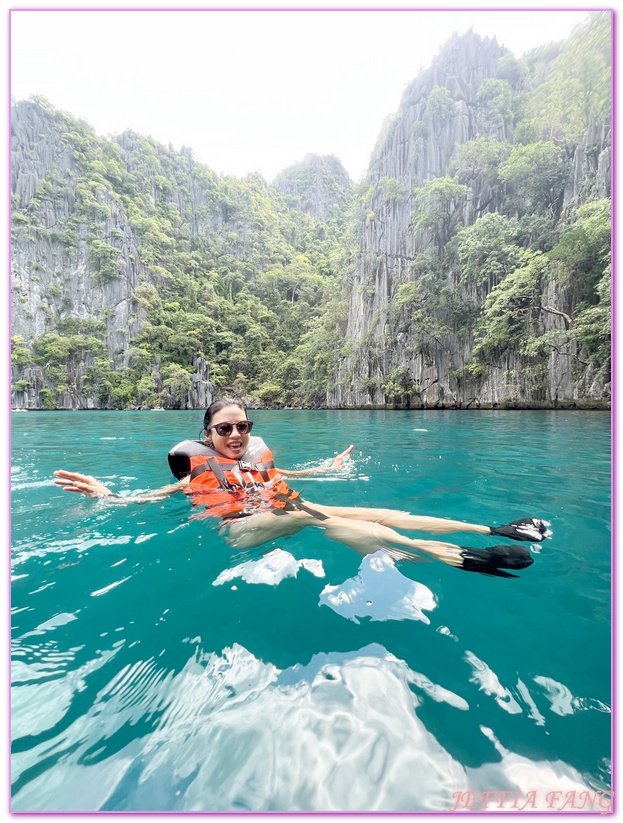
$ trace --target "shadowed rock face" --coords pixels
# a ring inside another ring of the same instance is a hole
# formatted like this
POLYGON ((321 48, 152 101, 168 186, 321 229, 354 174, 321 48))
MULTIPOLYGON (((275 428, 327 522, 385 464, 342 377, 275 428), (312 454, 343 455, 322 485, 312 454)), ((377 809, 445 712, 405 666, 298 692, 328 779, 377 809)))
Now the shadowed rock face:
MULTIPOLYGON (((406 88, 398 113, 384 125, 368 171, 369 195, 359 216, 360 251, 356 258, 346 337, 351 353, 345 358, 328 388, 329 407, 383 407, 389 405, 417 407, 544 407, 572 405, 609 406, 609 380, 578 363, 576 344, 570 343, 549 355, 546 373, 536 380, 528 375, 519 378, 527 360, 511 350, 475 380, 464 372, 461 380, 453 376, 474 361, 472 335, 456 328, 444 311, 438 311, 435 318, 444 333, 428 337, 424 345, 416 322, 396 306, 399 286, 418 279, 411 266, 417 255, 428 253, 441 260, 447 236, 436 236, 429 230, 414 230, 414 216, 419 188, 428 181, 456 174, 458 147, 479 136, 513 142, 512 117, 491 116, 479 92, 483 81, 498 79, 498 60, 507 52, 496 43, 471 33, 450 39, 430 68, 406 88), (390 400, 383 388, 392 373, 405 382, 405 395, 390 400)), ((610 196, 610 129, 594 124, 570 160, 570 172, 560 209, 586 195, 587 179, 592 186, 591 200, 610 196)), ((469 181, 470 190, 460 203, 451 204, 449 217, 455 229, 471 225, 485 213, 498 210, 502 194, 499 186, 491 186, 484 175, 476 173, 469 181)), ((548 281, 542 305, 568 307, 574 297, 548 281)), ((561 315, 542 313, 542 332, 565 327, 561 315)), ((487 294, 462 284, 462 300, 482 304, 487 294)), ((457 286, 459 274, 446 262, 443 285, 457 286)))

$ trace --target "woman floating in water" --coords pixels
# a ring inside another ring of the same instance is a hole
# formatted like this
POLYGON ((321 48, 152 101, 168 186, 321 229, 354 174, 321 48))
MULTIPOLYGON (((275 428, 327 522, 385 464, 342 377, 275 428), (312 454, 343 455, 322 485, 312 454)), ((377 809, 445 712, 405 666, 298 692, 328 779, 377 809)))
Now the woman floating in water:
MULTIPOLYGON (((245 407, 236 401, 223 399, 211 404, 204 417, 204 441, 184 441, 173 448, 168 457, 171 470, 179 481, 152 492, 122 500, 139 503, 160 500, 178 491, 188 494, 194 505, 204 505, 206 515, 220 517, 230 545, 242 549, 251 548, 296 533, 309 525, 321 528, 329 538, 346 544, 363 556, 382 549, 396 560, 417 560, 414 550, 465 570, 508 577, 514 576, 500 569, 522 569, 534 563, 527 547, 498 545, 487 549, 467 548, 444 542, 410 539, 394 529, 418 530, 440 533, 459 531, 488 535, 498 535, 521 541, 541 542, 547 535, 545 522, 534 518, 525 518, 504 526, 492 527, 433 517, 418 516, 389 509, 325 506, 305 501, 283 481, 283 476, 300 476, 318 473, 325 469, 290 471, 275 468, 271 452, 260 437, 250 436, 253 424, 248 418, 245 407)), ((118 496, 93 477, 63 470, 55 471, 55 482, 67 491, 78 492, 90 497, 118 496)), ((331 469, 340 468, 353 450, 352 445, 334 459, 331 469)))

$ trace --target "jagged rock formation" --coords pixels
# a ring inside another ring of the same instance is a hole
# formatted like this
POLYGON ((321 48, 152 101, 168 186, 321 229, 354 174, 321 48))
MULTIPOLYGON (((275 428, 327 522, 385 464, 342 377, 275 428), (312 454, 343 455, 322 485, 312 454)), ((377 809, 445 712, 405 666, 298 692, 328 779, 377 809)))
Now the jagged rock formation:
MULTIPOLYGON (((115 251, 116 276, 110 279, 98 277, 98 263, 88 242, 89 222, 75 219, 80 193, 77 189, 81 182, 80 155, 76 153, 74 122, 43 104, 23 101, 11 109, 11 160, 13 205, 14 213, 11 262, 11 331, 28 342, 56 329, 60 321, 69 318, 81 322, 101 324, 107 358, 117 367, 127 366, 131 340, 139 333, 146 318, 146 310, 133 297, 138 284, 153 282, 148 269, 141 262, 140 241, 131 227, 126 213, 109 187, 100 186, 91 206, 100 210, 97 238, 115 251)), ((110 401, 102 404, 87 379, 88 370, 94 366, 95 355, 83 350, 78 357, 67 357, 66 372, 55 404, 62 409, 89 409, 113 406, 110 401)), ((14 366, 12 370, 12 384, 28 386, 13 393, 13 408, 41 408, 41 393, 59 387, 49 376, 45 366, 14 366)), ((192 375, 185 407, 192 408, 208 405, 215 395, 207 365, 201 358, 196 358, 197 371, 192 375)), ((117 141, 124 153, 131 155, 133 137, 127 132, 117 141)))
POLYGON ((118 348, 123 346, 127 336, 136 333, 140 318, 132 315, 131 296, 142 272, 136 240, 125 215, 104 189, 99 196, 99 202, 110 214, 106 217, 101 239, 118 249, 120 277, 109 282, 99 283, 93 279, 86 240, 87 225, 79 226, 74 243, 60 233, 74 213, 76 202, 76 180, 79 175, 71 142, 63 137, 63 132, 51 113, 39 106, 22 102, 13 108, 11 120, 12 147, 11 152, 12 190, 15 209, 32 214, 33 218, 29 224, 16 223, 12 246, 12 332, 33 340, 54 327, 54 316, 72 315, 78 318, 107 318, 107 348, 111 358, 118 348))
POLYGON ((609 208, 611 164, 606 16, 591 21, 586 61, 581 41, 545 48, 528 64, 474 33, 451 38, 432 65, 406 88, 398 113, 384 123, 364 183, 355 190, 338 158, 310 156, 282 172, 270 186, 258 175, 220 177, 195 160, 189 148, 176 152, 129 131, 107 141, 86 125, 37 98, 12 107, 12 406, 30 408, 205 407, 218 391, 231 390, 258 405, 338 407, 609 407, 609 208))
MULTIPOLYGON (((108 408, 158 404, 167 408, 205 408, 217 393, 210 376, 216 359, 223 383, 222 349, 233 346, 232 325, 238 335, 249 327, 245 317, 235 317, 241 284, 296 259, 291 305, 298 299, 302 278, 323 262, 324 249, 339 232, 353 187, 339 159, 308 156, 303 163, 284 171, 271 191, 260 175, 251 175, 243 181, 216 175, 193 158, 189 148, 176 152, 128 131, 111 140, 100 139, 88 125, 52 108, 45 100, 19 101, 12 109, 12 329, 17 351, 12 370, 13 408, 108 408)), ((262 309, 259 319, 274 328, 278 320, 262 309)), ((253 347, 264 330, 248 329, 253 347)))
MULTIPOLYGON (((517 351, 508 350, 484 367, 475 363, 473 333, 446 310, 436 309, 423 318, 400 308, 401 287, 418 282, 418 260, 443 270, 436 289, 452 289, 460 306, 482 305, 488 292, 465 283, 447 245, 459 228, 473 225, 477 219, 500 208, 505 188, 480 169, 468 173, 460 166, 461 147, 478 138, 494 146, 513 141, 513 116, 502 95, 513 91, 512 84, 500 85, 500 68, 505 52, 497 43, 472 33, 451 39, 428 69, 405 90, 398 114, 385 124, 372 159, 367 180, 369 187, 355 220, 360 244, 355 259, 348 313, 347 353, 328 387, 327 404, 331 407, 423 407, 454 408, 587 406, 599 408, 609 406, 609 376, 581 362, 579 346, 571 340, 553 349, 540 367, 517 351), (447 181, 444 200, 424 200, 427 181, 447 181), (468 183, 468 190, 459 192, 459 183, 468 183), (442 212, 433 226, 432 212, 442 212), (436 330, 424 329, 433 319, 436 330)), ((555 204, 559 212, 586 199, 610 197, 610 126, 594 122, 572 155, 563 199, 555 204)), ((564 314, 571 315, 578 298, 551 279, 543 285, 542 306, 555 307, 555 312, 541 311, 541 333, 564 328, 564 314)))

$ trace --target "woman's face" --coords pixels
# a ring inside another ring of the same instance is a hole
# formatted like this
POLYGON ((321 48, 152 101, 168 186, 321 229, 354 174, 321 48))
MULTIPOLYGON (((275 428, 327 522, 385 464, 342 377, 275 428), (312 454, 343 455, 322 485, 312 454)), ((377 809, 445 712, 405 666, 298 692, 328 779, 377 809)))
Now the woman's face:
POLYGON ((237 460, 241 459, 249 444, 250 434, 241 434, 235 427, 230 434, 225 436, 219 435, 214 426, 224 423, 233 424, 248 420, 245 411, 234 405, 222 408, 214 414, 210 424, 210 429, 206 431, 206 435, 215 450, 227 457, 237 460))

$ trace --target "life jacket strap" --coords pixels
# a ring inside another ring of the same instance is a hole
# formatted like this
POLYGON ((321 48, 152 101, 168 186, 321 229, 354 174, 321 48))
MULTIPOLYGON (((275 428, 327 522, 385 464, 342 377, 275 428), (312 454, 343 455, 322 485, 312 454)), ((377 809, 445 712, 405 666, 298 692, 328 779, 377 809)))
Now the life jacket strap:
POLYGON ((226 489, 232 489, 233 487, 227 478, 224 472, 225 469, 231 470, 236 467, 237 464, 233 463, 228 465, 223 465, 213 457, 210 457, 204 465, 196 467, 191 473, 191 481, 206 471, 212 471, 218 481, 221 488, 226 489))
POLYGON ((296 509, 302 510, 311 515, 317 520, 322 521, 329 519, 329 516, 316 510, 312 509, 307 506, 299 499, 295 504, 296 509))
POLYGON ((273 461, 269 461, 255 464, 254 469, 260 473, 264 482, 268 482, 270 479, 269 470, 274 469, 275 465, 273 461))

